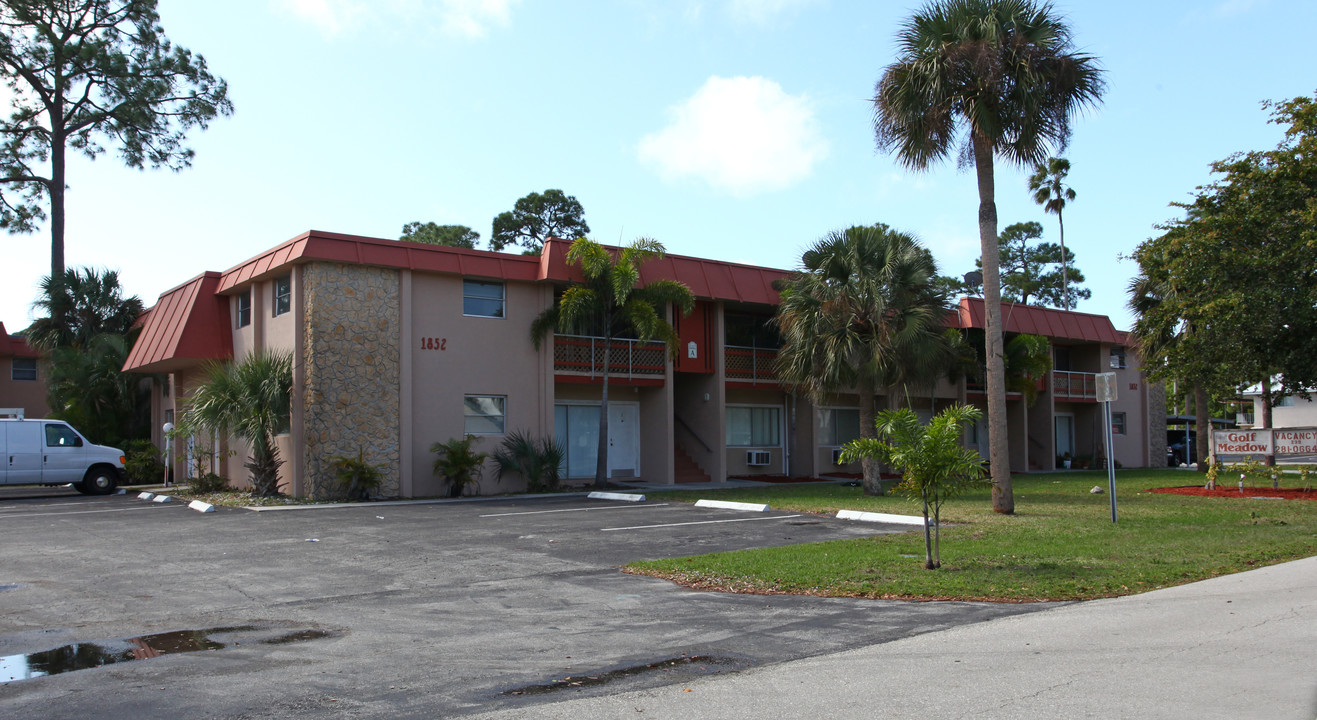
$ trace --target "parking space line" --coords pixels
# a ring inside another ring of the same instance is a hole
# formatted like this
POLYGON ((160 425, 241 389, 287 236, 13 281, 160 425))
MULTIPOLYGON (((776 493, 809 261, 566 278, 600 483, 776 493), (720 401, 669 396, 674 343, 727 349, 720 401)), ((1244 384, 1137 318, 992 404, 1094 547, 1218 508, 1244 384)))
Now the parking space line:
POLYGON ((801 517, 798 513, 790 515, 773 517, 759 517, 701 521, 652 525, 610 528, 602 528, 601 531, 617 531, 672 527, 709 524, 755 521, 774 520, 778 520, 801 517))
MULTIPOLYGON (((160 509, 168 506, 152 504, 125 508, 81 511, 57 512, 23 514, 15 516, 19 518, 70 515, 121 512, 139 510, 153 510, 160 509)), ((185 506, 174 506, 177 507, 187 507, 185 506)))
POLYGON ((668 505, 668 503, 659 503, 661 504, 638 505, 613 506, 578 508, 532 511, 493 514, 479 515, 482 518, 557 513, 585 511, 612 510, 625 510, 643 508, 663 507, 668 505))
POLYGON ((48 502, 20 505, 11 505, 0 507, 0 512, 10 512, 21 511, 26 508, 39 507, 55 507, 78 506, 101 504, 99 501, 84 501, 80 502, 48 502))

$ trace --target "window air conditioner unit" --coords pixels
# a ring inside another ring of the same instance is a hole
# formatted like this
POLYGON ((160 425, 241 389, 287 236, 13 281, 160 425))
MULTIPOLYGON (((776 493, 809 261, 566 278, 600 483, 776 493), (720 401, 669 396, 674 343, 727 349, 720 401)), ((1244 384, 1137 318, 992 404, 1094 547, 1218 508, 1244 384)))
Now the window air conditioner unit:
POLYGON ((1114 369, 1121 369, 1125 367, 1124 359, 1122 356, 1114 355, 1110 357, 1110 367, 1114 369))
POLYGON ((748 466, 768 466, 771 461, 771 455, 770 451, 756 450, 747 451, 746 462, 748 466))
POLYGON ((844 465, 841 461, 842 448, 834 448, 832 451, 832 464, 839 466, 844 465))

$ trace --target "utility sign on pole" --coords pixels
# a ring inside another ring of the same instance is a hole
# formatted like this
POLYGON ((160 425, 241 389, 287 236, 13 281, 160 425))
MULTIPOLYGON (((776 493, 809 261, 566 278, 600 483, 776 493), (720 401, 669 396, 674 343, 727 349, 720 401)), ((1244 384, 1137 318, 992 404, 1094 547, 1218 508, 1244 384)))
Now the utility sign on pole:
POLYGON ((1111 405, 1117 398, 1116 373, 1101 373, 1096 375, 1096 398, 1102 405, 1103 409, 1104 431, 1103 436, 1105 442, 1109 480, 1109 491, 1112 523, 1117 522, 1117 511, 1116 490, 1114 470, 1115 461, 1114 456, 1114 442, 1111 405))

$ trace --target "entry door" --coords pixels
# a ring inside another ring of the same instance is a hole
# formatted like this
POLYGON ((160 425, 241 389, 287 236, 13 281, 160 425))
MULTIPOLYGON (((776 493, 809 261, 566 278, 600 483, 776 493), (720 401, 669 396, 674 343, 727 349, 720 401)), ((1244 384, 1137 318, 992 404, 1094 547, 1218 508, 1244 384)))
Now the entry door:
POLYGON ((1058 457, 1070 453, 1073 458, 1075 450, 1074 445, 1074 417, 1071 415, 1063 415, 1057 414, 1055 418, 1056 448, 1056 454, 1058 457))
POLYGON ((638 406, 633 404, 619 404, 609 403, 609 454, 608 452, 609 477, 635 477, 638 473, 639 440, 638 421, 638 406))
POLYGON ((13 484, 39 483, 42 479, 42 452, 41 423, 17 421, 13 422, 0 423, 0 433, 5 433, 7 437, 7 451, 4 458, 7 471, 6 483, 13 484))

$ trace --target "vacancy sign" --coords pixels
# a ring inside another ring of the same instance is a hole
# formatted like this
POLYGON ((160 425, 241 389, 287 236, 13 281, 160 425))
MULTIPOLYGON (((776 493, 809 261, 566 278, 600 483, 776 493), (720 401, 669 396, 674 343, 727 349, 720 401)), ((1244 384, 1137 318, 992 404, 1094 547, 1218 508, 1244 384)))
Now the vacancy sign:
POLYGON ((1317 454, 1317 430, 1311 429, 1273 429, 1274 436, 1275 454, 1280 455, 1317 454))

